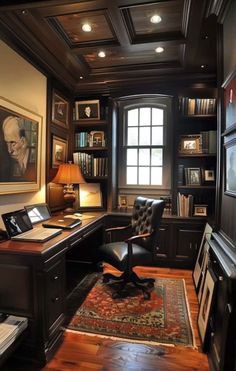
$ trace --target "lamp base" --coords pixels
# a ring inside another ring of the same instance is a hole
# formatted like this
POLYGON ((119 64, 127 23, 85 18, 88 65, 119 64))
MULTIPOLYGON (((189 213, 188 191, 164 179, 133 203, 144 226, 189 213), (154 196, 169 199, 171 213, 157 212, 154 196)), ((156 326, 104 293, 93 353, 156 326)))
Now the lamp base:
POLYGON ((63 210, 63 213, 67 214, 74 213, 76 210, 71 207, 67 207, 67 208, 63 210))
POLYGON ((73 207, 73 203, 74 203, 76 198, 75 196, 75 192, 72 187, 65 186, 64 189, 64 200, 68 207, 66 207, 63 211, 63 213, 71 213, 75 212, 74 208, 73 207))

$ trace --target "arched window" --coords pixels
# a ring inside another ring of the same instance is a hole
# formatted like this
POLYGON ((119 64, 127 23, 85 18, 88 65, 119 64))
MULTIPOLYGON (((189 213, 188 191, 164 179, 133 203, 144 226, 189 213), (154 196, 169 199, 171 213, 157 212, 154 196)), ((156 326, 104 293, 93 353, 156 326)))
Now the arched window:
POLYGON ((157 189, 170 190, 171 184, 170 154, 171 144, 171 137, 170 133, 171 121, 171 98, 164 96, 146 96, 144 97, 122 98, 119 103, 120 113, 120 134, 119 157, 119 188, 139 188, 148 189, 153 188, 157 189))

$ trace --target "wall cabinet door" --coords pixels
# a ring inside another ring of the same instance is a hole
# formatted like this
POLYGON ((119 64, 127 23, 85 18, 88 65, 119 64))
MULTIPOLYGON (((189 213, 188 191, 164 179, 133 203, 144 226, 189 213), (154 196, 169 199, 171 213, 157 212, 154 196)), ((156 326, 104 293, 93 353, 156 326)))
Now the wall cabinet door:
POLYGON ((173 258, 177 261, 183 263, 183 267, 193 268, 195 261, 201 241, 202 237, 203 229, 203 224, 188 224, 182 223, 184 224, 179 224, 173 225, 173 249, 172 253, 174 253, 173 258))

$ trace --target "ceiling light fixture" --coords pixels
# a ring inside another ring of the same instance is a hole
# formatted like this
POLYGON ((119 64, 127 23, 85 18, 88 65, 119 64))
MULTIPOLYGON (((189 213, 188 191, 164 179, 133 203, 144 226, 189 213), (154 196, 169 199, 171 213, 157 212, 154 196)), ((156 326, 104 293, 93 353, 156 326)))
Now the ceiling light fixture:
POLYGON ((99 51, 98 54, 99 57, 102 58, 106 57, 106 53, 103 51, 99 51))
POLYGON ((82 80, 83 78, 83 76, 78 77, 82 80))
POLYGON ((162 18, 157 14, 153 15, 150 19, 150 22, 156 24, 161 22, 162 20, 162 18))
POLYGON ((156 53, 162 53, 164 50, 164 48, 162 47, 157 47, 155 50, 156 53))
POLYGON ((207 66, 203 64, 201 66, 202 70, 203 69, 207 66))
POLYGON ((92 28, 90 24, 88 23, 86 23, 82 25, 82 30, 85 32, 91 32, 92 28))

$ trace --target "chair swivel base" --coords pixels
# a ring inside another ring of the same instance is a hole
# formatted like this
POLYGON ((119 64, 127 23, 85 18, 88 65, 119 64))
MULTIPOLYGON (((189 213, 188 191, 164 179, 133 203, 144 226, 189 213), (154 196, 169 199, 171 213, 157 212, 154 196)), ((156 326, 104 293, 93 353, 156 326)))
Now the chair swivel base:
POLYGON ((154 287, 154 285, 155 279, 151 278, 139 278, 137 274, 132 270, 129 272, 125 272, 120 276, 116 276, 110 273, 107 273, 103 275, 103 282, 105 283, 117 285, 115 290, 111 296, 115 299, 129 296, 131 293, 131 288, 127 284, 131 283, 137 288, 141 289, 143 292, 144 299, 150 299, 150 289, 154 287))

